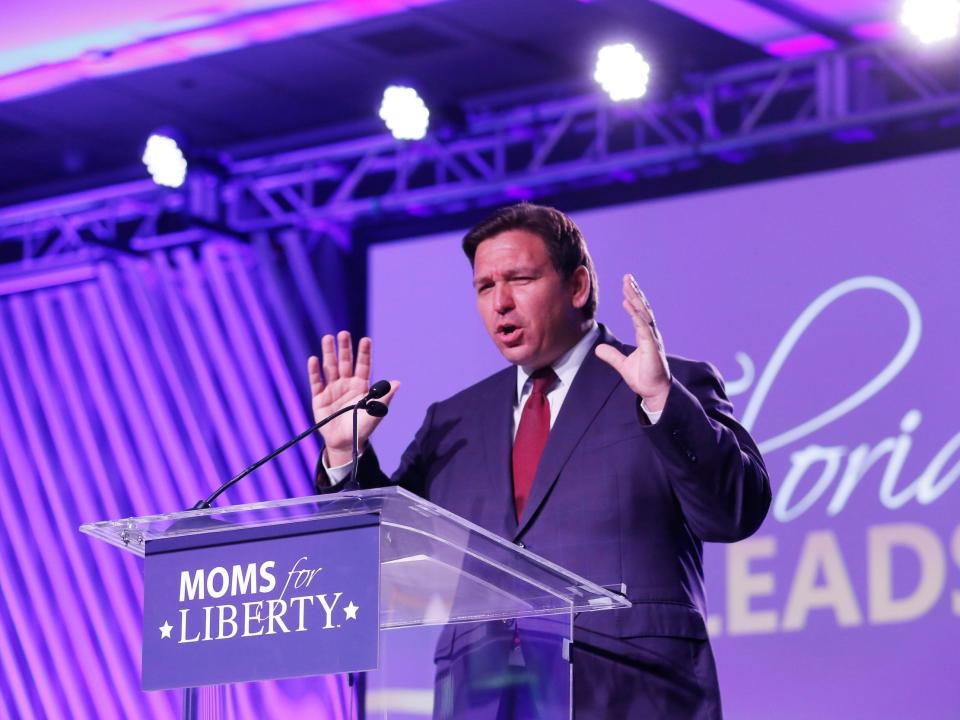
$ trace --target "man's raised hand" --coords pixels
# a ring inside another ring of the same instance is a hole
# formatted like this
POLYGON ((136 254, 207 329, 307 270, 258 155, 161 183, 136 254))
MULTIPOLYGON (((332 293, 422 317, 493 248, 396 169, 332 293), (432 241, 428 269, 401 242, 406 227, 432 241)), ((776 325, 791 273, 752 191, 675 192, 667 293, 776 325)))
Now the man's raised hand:
POLYGON ((669 393, 671 376, 662 337, 647 299, 631 274, 626 274, 623 280, 623 306, 630 316, 634 326, 636 338, 636 349, 627 357, 611 345, 601 344, 596 347, 596 355, 617 370, 631 389, 643 398, 646 408, 653 412, 662 411, 669 393))
MULTIPOLYGON (((356 362, 353 357, 352 337, 348 331, 340 331, 337 336, 327 335, 321 339, 321 359, 312 355, 308 360, 308 374, 310 383, 314 418, 318 422, 336 411, 361 399, 369 391, 370 381, 372 346, 371 340, 365 336, 358 344, 356 362)), ((350 461, 352 452, 352 421, 350 413, 345 414, 329 423, 320 430, 325 442, 326 461, 329 467, 336 467, 350 461)), ((361 410, 358 419, 359 447, 361 451, 380 420, 361 410)), ((388 405, 400 384, 395 381, 391 381, 391 390, 379 400, 388 405)))

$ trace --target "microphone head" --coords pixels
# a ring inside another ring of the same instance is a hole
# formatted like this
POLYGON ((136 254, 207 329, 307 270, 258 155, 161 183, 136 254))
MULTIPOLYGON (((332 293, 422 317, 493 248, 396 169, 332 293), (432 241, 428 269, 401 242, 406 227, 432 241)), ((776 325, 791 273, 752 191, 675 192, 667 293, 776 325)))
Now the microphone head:
POLYGON ((391 385, 388 380, 380 380, 373 384, 370 388, 367 394, 367 399, 377 399, 382 397, 390 391, 391 385))
POLYGON ((371 400, 365 403, 364 408, 368 414, 374 417, 383 417, 387 415, 388 411, 388 406, 385 404, 376 400, 371 400))

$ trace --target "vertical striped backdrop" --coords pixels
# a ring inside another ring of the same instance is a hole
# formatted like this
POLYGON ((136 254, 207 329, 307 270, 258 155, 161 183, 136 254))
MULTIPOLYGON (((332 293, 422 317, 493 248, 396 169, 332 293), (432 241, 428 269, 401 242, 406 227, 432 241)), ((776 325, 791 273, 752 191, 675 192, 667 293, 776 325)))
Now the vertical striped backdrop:
MULTIPOLYGON (((82 522, 187 509, 222 481, 309 424, 305 362, 321 335, 343 320, 343 298, 324 297, 318 277, 339 274, 327 261, 336 259, 336 248, 312 252, 295 232, 275 243, 263 238, 251 246, 213 237, 198 245, 94 261, 69 284, 16 290, 0 295, 0 602, 0 714, 12 717, 91 718, 165 718, 179 715, 180 693, 144 693, 140 688, 142 568, 139 560, 78 533, 82 522)), ((205 690, 200 706, 222 705, 246 717, 279 716, 340 718, 347 703, 343 687, 331 677, 244 685, 205 690)), ((319 444, 312 438, 240 483, 224 501, 249 502, 307 494, 319 444)))

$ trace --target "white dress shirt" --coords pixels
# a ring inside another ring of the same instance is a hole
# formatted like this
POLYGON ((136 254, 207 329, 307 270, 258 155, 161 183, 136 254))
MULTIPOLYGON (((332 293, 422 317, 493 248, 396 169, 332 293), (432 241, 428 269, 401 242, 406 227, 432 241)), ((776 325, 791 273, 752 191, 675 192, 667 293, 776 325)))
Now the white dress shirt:
MULTIPOLYGON (((571 349, 552 364, 552 368, 559 379, 547 393, 550 410, 550 427, 552 428, 577 372, 599 337, 600 331, 597 323, 593 322, 591 328, 571 349)), ((517 366, 517 394, 514 406, 513 427, 513 436, 515 437, 524 405, 532 392, 533 383, 530 377, 537 368, 531 368, 529 372, 521 366, 517 366)), ((651 423, 656 424, 663 411, 653 412, 647 409, 641 400, 641 407, 651 423)))

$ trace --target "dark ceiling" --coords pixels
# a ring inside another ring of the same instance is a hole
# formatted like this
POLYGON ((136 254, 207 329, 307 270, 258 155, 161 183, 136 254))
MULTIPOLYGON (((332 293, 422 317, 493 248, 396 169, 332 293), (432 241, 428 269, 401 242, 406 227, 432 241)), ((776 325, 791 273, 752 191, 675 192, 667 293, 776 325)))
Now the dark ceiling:
POLYGON ((40 95, 0 103, 0 206, 106 183, 144 177, 139 155, 148 132, 161 125, 176 125, 198 146, 248 156, 280 148, 383 132, 376 110, 385 85, 402 82, 415 85, 433 110, 433 121, 455 118, 463 104, 512 92, 519 103, 579 92, 599 92, 590 78, 597 47, 607 42, 629 40, 640 46, 654 68, 653 96, 671 94, 687 75, 764 57, 763 52, 661 7, 637 0, 605 0, 591 3, 574 0, 452 0, 444 3, 307 35, 117 76, 82 82, 40 95))

